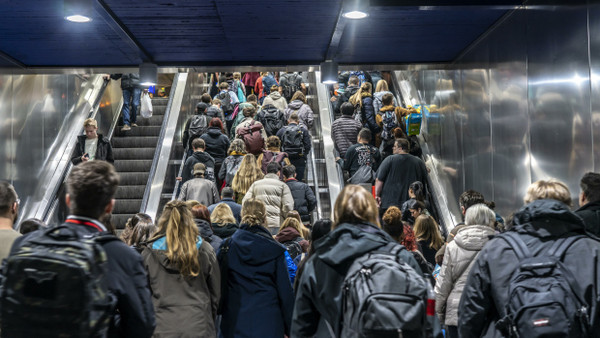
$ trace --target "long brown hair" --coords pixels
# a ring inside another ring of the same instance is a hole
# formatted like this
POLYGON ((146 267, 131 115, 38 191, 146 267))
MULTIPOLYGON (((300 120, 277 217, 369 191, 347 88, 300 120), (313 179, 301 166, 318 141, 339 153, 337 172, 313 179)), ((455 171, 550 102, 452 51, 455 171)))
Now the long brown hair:
POLYGON ((198 251, 196 245, 198 238, 199 231, 193 220, 192 213, 184 201, 175 200, 167 203, 164 208, 161 216, 158 221, 159 232, 154 236, 153 240, 166 236, 166 255, 170 262, 174 262, 178 267, 181 275, 187 277, 194 277, 199 275, 200 271, 200 263, 198 257, 198 251))
POLYGON ((261 169, 257 164, 256 159, 253 154, 248 154, 244 156, 244 157, 240 165, 239 169, 236 173, 233 180, 232 185, 233 190, 239 195, 240 194, 245 195, 248 190, 253 183, 258 180, 262 179, 264 175, 261 169))
POLYGON ((414 226, 414 230, 415 236, 417 241, 428 240, 430 241, 429 247, 435 250, 439 250, 444 243, 444 240, 441 235, 437 222, 430 216, 422 214, 416 218, 414 226))
POLYGON ((297 100, 299 100, 302 101, 305 105, 307 102, 305 95, 300 91, 296 91, 293 95, 290 101, 291 102, 297 100))
POLYGON ((332 229, 343 223, 363 223, 361 222, 371 223, 379 227, 377 203, 371 194, 365 189, 358 185, 346 185, 337 197, 334 208, 334 221, 332 229))

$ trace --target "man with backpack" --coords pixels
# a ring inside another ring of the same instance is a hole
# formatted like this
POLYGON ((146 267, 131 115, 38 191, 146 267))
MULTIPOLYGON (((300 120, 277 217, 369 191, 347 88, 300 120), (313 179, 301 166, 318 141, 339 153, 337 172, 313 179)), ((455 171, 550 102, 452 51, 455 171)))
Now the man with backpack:
POLYGON ((348 85, 345 89, 342 94, 337 97, 333 102, 334 114, 336 118, 339 117, 341 110, 341 105, 344 103, 349 101, 350 97, 354 95, 360 88, 360 79, 356 76, 350 76, 348 80, 348 85))
POLYGON ((193 154, 187 158, 183 168, 182 177, 179 177, 176 179, 181 180, 181 184, 183 184, 194 177, 193 171, 194 165, 198 163, 202 163, 206 166, 204 177, 205 178, 214 182, 216 181, 215 174, 215 161, 213 157, 205 151, 206 146, 205 141, 201 138, 197 138, 192 141, 193 154))
POLYGON ((341 105, 341 117, 337 118, 332 124, 331 133, 335 148, 339 153, 340 158, 344 158, 349 147, 353 145, 357 138, 359 133, 362 129, 362 124, 353 118, 354 108, 351 103, 347 102, 341 105))
POLYGON ((192 141, 202 135, 208 130, 209 126, 210 118, 206 115, 206 111, 209 105, 203 102, 199 102, 196 107, 195 115, 189 118, 185 125, 184 130, 182 141, 183 145, 188 149, 188 156, 192 154, 192 141))
POLYGON ((552 179, 538 181, 530 185, 524 199, 525 205, 514 216, 514 225, 506 232, 493 238, 483 247, 468 276, 459 305, 459 315, 458 324, 459 336, 464 338, 475 337, 595 337, 600 336, 598 285, 600 266, 599 260, 600 242, 586 234, 584 221, 570 210, 571 194, 565 183, 552 179))
POLYGON ((9 255, 10 249, 12 244, 21 234, 13 229, 14 223, 18 217, 20 200, 13 186, 9 183, 5 181, 0 181, 0 262, 9 255))
POLYGON ((396 108, 393 103, 395 99, 391 93, 383 94, 382 101, 382 107, 376 113, 376 120, 378 125, 382 128, 381 137, 381 144, 380 148, 383 158, 387 157, 393 153, 392 149, 394 141, 394 129, 400 127, 398 117, 396 112, 396 108))
POLYGON ((220 82, 219 86, 220 92, 212 99, 219 99, 221 104, 220 108, 223 112, 225 118, 227 130, 230 130, 233 123, 233 119, 235 118, 234 113, 239 103, 239 98, 238 100, 237 94, 230 90, 228 82, 220 82))
POLYGON ((288 154, 291 164, 296 167, 297 181, 303 181, 306 165, 307 157, 312 147, 310 134, 307 129, 299 125, 299 117, 297 113, 292 113, 288 120, 288 125, 278 131, 277 134, 282 143, 282 150, 288 154))
POLYGON ((372 136, 370 130, 364 127, 359 133, 357 139, 357 143, 348 148, 344 159, 338 159, 338 163, 340 163, 343 170, 348 172, 350 178, 348 182, 354 184, 373 183, 375 179, 375 174, 381 161, 381 155, 378 149, 370 144, 372 136))
POLYGON ((282 93, 284 98, 289 102, 291 102, 291 100, 296 91, 302 91, 306 96, 306 90, 307 92, 306 86, 301 75, 296 72, 288 72, 280 76, 280 85, 282 89, 282 93))
POLYGON ((261 154, 267 139, 267 137, 263 124, 253 119, 256 114, 256 110, 253 106, 244 108, 243 113, 245 117, 236 128, 235 131, 236 137, 244 141, 247 152, 257 156, 261 154))
POLYGON ((289 187, 294 200, 294 206, 293 210, 297 210, 300 215, 302 222, 306 225, 310 225, 310 214, 315 208, 317 203, 315 195, 311 188, 306 183, 298 181, 296 178, 296 169, 293 165, 289 165, 282 168, 285 182, 289 187))
POLYGON ((66 201, 71 214, 64 224, 34 232, 20 238, 14 243, 11 254, 2 270, 3 284, 0 298, 2 337, 151 337, 155 327, 155 316, 146 272, 140 255, 116 237, 110 234, 106 226, 98 221, 111 213, 115 202, 113 198, 118 188, 119 176, 112 165, 104 161, 88 161, 74 167, 68 177, 66 201))
POLYGON ((264 126, 267 136, 271 136, 275 135, 279 130, 285 126, 285 120, 283 111, 271 104, 268 104, 263 106, 261 110, 256 114, 256 120, 258 121, 264 126))

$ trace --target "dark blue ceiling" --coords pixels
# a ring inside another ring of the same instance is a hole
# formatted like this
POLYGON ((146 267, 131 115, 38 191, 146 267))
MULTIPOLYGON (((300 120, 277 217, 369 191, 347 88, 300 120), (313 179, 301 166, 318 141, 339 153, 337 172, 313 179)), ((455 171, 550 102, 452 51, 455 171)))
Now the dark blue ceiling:
POLYGON ((99 0, 94 3, 93 22, 83 24, 71 23, 63 19, 63 2, 59 0, 0 0, 0 67, 19 65, 23 67, 76 67, 135 66, 147 59, 163 66, 244 65, 289 65, 300 64, 313 65, 325 60, 328 50, 334 47, 336 61, 347 64, 418 63, 452 61, 467 47, 508 11, 522 1, 450 1, 446 0, 414 1, 401 1, 371 0, 370 17, 360 21, 347 20, 344 25, 336 24, 342 4, 342 0, 255 0, 99 0), (330 46, 335 29, 342 31, 340 43, 330 46))

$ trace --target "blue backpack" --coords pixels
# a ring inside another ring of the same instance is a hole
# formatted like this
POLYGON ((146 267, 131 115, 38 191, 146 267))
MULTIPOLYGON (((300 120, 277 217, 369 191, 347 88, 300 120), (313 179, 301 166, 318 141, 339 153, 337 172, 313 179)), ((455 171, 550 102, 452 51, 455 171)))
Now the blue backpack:
POLYGON ((269 95, 270 93, 271 87, 274 85, 278 85, 278 84, 274 78, 273 76, 269 75, 262 78, 264 79, 262 80, 263 84, 263 93, 264 91, 265 95, 269 95))

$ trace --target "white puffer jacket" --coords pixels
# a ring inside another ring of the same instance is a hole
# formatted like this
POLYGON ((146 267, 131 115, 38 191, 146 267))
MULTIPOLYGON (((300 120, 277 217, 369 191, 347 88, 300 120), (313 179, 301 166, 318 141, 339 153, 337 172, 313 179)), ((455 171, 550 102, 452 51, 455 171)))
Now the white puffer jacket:
POLYGON ((445 251, 443 263, 434 289, 436 296, 436 312, 441 322, 446 325, 457 326, 458 318, 458 307, 462 292, 472 265, 485 243, 489 240, 489 236, 495 233, 494 229, 488 226, 480 225, 469 225, 459 230, 454 240, 448 244, 445 251))
POLYGON ((266 174, 264 178, 253 183, 244 197, 242 203, 251 198, 256 198, 261 200, 266 204, 267 220, 267 225, 271 233, 276 233, 288 212, 294 209, 294 202, 293 197, 289 188, 284 182, 282 182, 276 174, 266 174))

